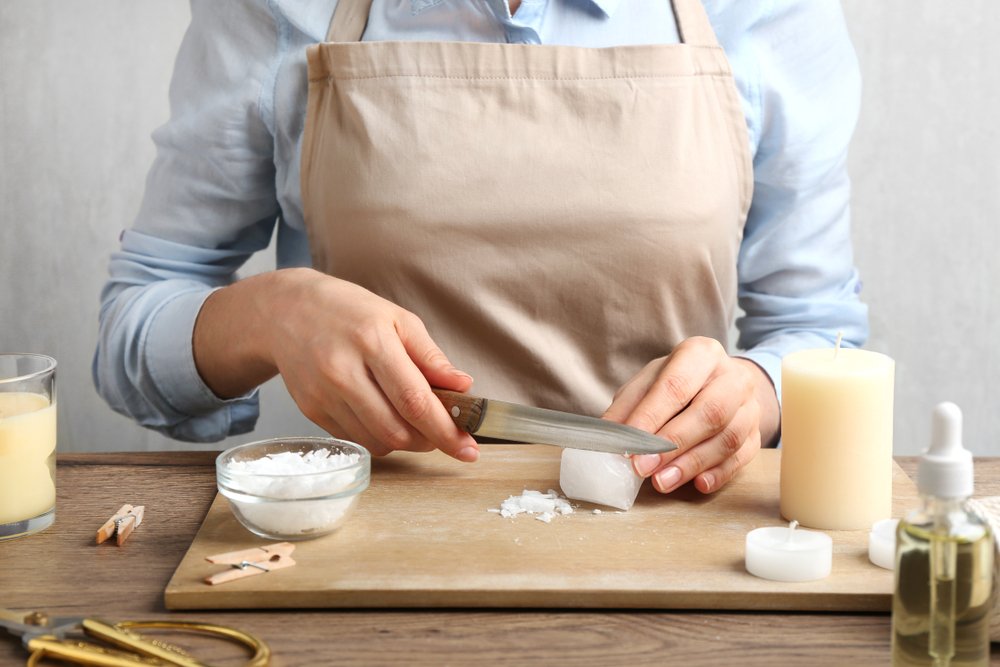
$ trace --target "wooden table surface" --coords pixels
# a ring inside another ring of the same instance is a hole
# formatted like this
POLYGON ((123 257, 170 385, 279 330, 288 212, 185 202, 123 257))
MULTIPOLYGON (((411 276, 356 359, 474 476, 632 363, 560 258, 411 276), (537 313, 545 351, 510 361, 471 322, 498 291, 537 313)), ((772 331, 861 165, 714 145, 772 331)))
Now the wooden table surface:
MULTIPOLYGON (((268 642, 276 655, 273 665, 463 665, 480 664, 608 666, 620 664, 637 667, 643 665, 888 665, 890 617, 886 614, 710 612, 519 610, 280 611, 169 613, 161 601, 166 584, 194 536, 215 494, 214 452, 165 452, 122 454, 69 454, 59 456, 57 520, 46 532, 0 543, 0 606, 23 611, 41 609, 55 615, 93 615, 112 620, 159 618, 204 620, 229 625, 257 634, 268 642), (146 505, 146 520, 123 547, 93 544, 95 529, 124 502, 146 505)), ((1000 460, 976 460, 977 495, 1000 495, 1000 460)), ((0 665, 23 664, 24 655, 16 639, 0 640, 0 665)), ((215 651, 213 645, 197 656, 215 663, 233 656, 232 651, 215 651)), ((904 457, 899 464, 913 477, 916 460, 904 457)), ((993 659, 1000 662, 1000 644, 994 648, 993 659)))

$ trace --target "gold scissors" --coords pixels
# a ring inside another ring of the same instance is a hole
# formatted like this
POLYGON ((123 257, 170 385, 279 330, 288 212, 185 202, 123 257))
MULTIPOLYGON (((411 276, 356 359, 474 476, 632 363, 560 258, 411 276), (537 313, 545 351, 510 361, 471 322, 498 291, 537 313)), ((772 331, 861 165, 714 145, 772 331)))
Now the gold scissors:
POLYGON ((88 617, 49 617, 41 612, 19 613, 0 608, 0 627, 21 638, 22 644, 29 653, 26 667, 33 667, 46 658, 83 665, 106 667, 133 667, 140 665, 151 667, 209 667, 178 648, 162 642, 145 638, 138 634, 137 630, 159 629, 214 636, 247 647, 253 654, 244 667, 266 667, 270 661, 271 652, 266 643, 250 634, 225 626, 189 621, 124 621, 112 624, 88 617), (84 636, 102 642, 106 645, 83 641, 84 636))

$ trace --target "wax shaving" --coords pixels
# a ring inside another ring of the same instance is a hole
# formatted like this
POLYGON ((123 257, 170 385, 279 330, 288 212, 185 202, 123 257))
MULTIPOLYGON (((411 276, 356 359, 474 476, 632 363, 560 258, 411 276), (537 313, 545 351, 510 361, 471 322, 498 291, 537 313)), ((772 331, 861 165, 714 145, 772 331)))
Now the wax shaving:
POLYGON ((521 514, 533 515, 535 519, 549 524, 555 516, 572 514, 574 510, 570 503, 554 490, 550 489, 545 493, 535 490, 524 490, 520 496, 511 496, 502 502, 500 508, 490 508, 489 512, 498 513, 505 518, 513 518, 521 514))

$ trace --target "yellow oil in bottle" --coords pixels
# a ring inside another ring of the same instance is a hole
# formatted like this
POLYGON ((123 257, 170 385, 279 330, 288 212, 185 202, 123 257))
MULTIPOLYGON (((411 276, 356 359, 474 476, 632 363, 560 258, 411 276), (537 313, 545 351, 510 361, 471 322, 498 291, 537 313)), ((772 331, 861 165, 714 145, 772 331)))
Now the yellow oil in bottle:
POLYGON ((994 600, 994 540, 988 525, 966 510, 960 501, 924 497, 924 508, 901 521, 897 536, 896 583, 892 614, 892 665, 899 666, 971 667, 990 664, 989 619, 994 600))

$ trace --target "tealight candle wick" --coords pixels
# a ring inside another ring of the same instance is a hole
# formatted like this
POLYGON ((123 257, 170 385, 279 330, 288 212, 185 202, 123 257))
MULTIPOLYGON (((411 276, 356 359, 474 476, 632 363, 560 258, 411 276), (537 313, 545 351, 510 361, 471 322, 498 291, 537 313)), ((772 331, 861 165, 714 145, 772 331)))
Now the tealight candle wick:
POLYGON ((793 539, 794 535, 794 530, 799 524, 798 520, 792 520, 789 524, 787 536, 786 543, 791 543, 793 539))
POLYGON ((843 332, 838 330, 836 340, 834 356, 835 361, 840 350, 843 337, 843 332))

